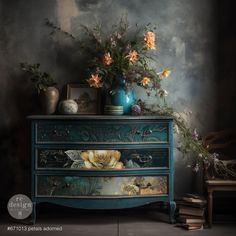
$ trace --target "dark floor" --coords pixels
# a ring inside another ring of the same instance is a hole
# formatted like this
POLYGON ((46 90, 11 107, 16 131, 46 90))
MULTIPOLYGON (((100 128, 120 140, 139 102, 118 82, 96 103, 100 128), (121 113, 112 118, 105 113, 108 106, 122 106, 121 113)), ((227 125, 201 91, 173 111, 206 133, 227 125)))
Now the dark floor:
POLYGON ((227 219, 224 223, 215 223, 211 229, 206 228, 206 229, 199 231, 187 231, 181 228, 178 228, 166 222, 168 218, 166 214, 148 211, 129 210, 123 211, 88 211, 70 210, 64 211, 64 209, 53 209, 50 211, 45 210, 38 212, 37 220, 35 225, 20 224, 16 222, 6 214, 1 214, 0 233, 1 236, 16 235, 22 235, 26 236, 31 235, 45 236, 49 235, 51 236, 55 235, 80 236, 159 236, 157 235, 166 236, 183 236, 187 235, 210 236, 231 236, 236 235, 236 222, 227 219), (36 231, 41 229, 43 231, 36 231))

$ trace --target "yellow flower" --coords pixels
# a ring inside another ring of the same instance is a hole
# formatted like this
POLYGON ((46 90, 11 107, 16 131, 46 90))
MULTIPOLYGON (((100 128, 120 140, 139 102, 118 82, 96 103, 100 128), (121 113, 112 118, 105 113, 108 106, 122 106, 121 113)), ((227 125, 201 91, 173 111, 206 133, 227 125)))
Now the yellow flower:
POLYGON ((170 69, 166 68, 161 72, 161 76, 164 77, 168 77, 170 75, 171 71, 170 69))
POLYGON ((123 167, 123 163, 119 161, 121 154, 119 151, 115 150, 86 150, 88 151, 83 151, 81 154, 81 156, 84 161, 85 168, 89 169, 93 168, 100 169, 111 169, 109 168, 122 169, 123 167))
POLYGON ((155 49, 155 34, 153 32, 149 31, 147 31, 144 36, 144 40, 145 44, 148 49, 155 49))
POLYGON ((92 74, 91 77, 86 81, 89 83, 90 87, 93 87, 98 88, 102 87, 102 77, 101 77, 97 74, 92 74))
POLYGON ((150 78, 148 77, 144 77, 140 82, 142 86, 143 86, 147 85, 150 81, 150 78))
POLYGON ((135 50, 133 50, 129 52, 128 55, 127 54, 125 58, 128 58, 130 62, 133 62, 137 60, 138 56, 138 52, 135 50))
POLYGON ((103 64, 108 65, 110 65, 113 61, 113 60, 109 52, 107 53, 105 53, 102 58, 102 60, 103 64))

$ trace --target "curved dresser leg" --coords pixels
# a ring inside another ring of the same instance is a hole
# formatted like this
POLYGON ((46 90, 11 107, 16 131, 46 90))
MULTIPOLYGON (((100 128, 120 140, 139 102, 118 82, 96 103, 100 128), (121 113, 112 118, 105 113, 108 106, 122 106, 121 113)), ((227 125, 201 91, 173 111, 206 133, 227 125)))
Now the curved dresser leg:
POLYGON ((171 224, 175 223, 175 217, 176 203, 174 201, 170 201, 169 204, 169 212, 170 222, 171 224))

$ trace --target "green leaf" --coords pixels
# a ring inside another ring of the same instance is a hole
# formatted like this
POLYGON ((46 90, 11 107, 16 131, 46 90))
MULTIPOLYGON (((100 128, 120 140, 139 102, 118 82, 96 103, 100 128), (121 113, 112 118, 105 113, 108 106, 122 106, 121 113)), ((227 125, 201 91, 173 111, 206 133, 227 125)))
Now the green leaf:
POLYGON ((49 73, 40 71, 40 64, 38 63, 34 64, 20 63, 20 66, 22 70, 29 74, 29 78, 33 83, 38 93, 40 93, 41 90, 45 91, 47 88, 47 87, 55 85, 56 83, 49 73))

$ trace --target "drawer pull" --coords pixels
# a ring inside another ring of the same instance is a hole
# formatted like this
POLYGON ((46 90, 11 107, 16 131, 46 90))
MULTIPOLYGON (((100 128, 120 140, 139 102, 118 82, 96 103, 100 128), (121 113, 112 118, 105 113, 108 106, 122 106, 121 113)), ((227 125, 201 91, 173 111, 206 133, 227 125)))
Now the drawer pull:
POLYGON ((139 163, 147 163, 151 161, 152 160, 152 156, 151 155, 145 156, 141 156, 138 154, 132 154, 132 159, 136 159, 139 163))
POLYGON ((146 131, 146 134, 152 134, 152 130, 150 129, 146 131))
POLYGON ((142 131, 138 130, 134 133, 137 135, 139 135, 143 138, 142 139, 147 136, 151 135, 153 132, 151 129, 147 129, 149 130, 144 130, 142 131))
POLYGON ((63 130, 58 132, 55 128, 52 132, 53 136, 60 137, 66 137, 70 134, 70 130, 68 129, 63 130))
POLYGON ((144 156, 139 158, 139 161, 142 163, 146 163, 151 161, 152 160, 152 156, 150 155, 146 156, 144 156))

